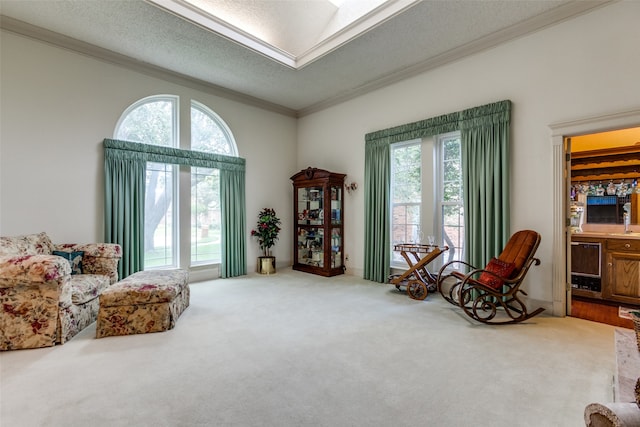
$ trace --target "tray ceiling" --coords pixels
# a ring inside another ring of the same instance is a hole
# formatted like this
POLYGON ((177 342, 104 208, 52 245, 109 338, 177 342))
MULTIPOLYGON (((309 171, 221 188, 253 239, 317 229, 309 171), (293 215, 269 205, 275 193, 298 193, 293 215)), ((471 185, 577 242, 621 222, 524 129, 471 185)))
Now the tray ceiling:
POLYGON ((223 0, 147 0, 150 2, 195 24, 239 43, 284 65, 299 69, 359 36, 415 4, 419 0, 339 0, 287 1, 223 0))

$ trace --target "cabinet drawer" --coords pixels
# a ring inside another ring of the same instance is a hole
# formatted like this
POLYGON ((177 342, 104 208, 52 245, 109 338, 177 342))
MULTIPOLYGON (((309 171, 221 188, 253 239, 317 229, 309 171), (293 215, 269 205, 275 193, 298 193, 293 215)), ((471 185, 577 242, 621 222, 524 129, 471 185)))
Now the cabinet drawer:
POLYGON ((632 239, 609 239, 607 242, 607 249, 611 250, 622 251, 631 251, 635 252, 640 251, 640 240, 632 239))

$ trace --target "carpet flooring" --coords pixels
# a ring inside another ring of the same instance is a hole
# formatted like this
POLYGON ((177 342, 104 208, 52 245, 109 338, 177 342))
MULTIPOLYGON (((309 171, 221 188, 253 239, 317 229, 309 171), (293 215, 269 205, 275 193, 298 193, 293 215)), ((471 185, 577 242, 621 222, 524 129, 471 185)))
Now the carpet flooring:
POLYGON ((491 326, 475 323, 434 293, 422 301, 412 300, 392 286, 370 282, 348 275, 326 278, 284 269, 270 276, 254 275, 191 284, 191 303, 172 330, 160 333, 95 339, 95 323, 62 346, 0 353, 0 423, 1 427, 64 426, 537 426, 584 427, 583 410, 588 403, 612 401, 612 378, 615 368, 614 327, 576 318, 557 318, 542 314, 521 325, 491 326))

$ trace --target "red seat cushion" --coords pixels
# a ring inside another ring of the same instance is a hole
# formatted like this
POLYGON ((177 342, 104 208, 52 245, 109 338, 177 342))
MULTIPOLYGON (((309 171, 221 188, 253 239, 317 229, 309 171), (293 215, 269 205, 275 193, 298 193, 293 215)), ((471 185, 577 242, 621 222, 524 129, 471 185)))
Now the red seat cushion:
POLYGON ((497 290, 502 286, 504 282, 501 278, 508 279, 512 274, 517 266, 513 263, 509 262, 505 262, 493 257, 485 268, 478 279, 478 281, 487 286, 497 290), (502 278, 497 277, 487 272, 492 272, 501 277, 502 278))

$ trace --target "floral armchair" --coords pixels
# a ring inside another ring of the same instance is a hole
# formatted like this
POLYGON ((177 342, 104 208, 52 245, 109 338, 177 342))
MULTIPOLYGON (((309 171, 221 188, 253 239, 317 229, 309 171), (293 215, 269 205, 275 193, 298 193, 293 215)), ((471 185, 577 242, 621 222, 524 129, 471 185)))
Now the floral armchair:
POLYGON ((96 320, 99 306, 99 293, 118 280, 117 266, 122 253, 119 245, 102 243, 54 245, 48 235, 43 233, 12 237, 0 237, 0 350, 8 350, 45 347, 64 343, 96 320))

